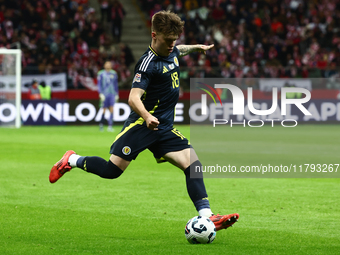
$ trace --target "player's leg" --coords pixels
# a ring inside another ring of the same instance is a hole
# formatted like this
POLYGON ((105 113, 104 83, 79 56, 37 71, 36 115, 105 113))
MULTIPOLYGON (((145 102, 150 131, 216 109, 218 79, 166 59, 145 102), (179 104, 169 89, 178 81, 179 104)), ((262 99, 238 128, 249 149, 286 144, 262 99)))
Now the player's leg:
POLYGON ((67 151, 64 155, 52 168, 50 174, 50 182, 53 183, 55 182, 68 171, 70 171, 73 167, 77 167, 89 172, 97 175, 103 178, 113 179, 119 177, 127 167, 132 160, 136 159, 139 153, 145 149, 150 144, 154 143, 157 138, 157 134, 153 131, 139 124, 138 120, 132 123, 126 122, 121 132, 117 135, 115 140, 111 147, 110 152, 111 156, 109 161, 99 157, 83 157, 77 154, 73 151, 67 151))
POLYGON ((190 174, 190 169, 194 169, 201 166, 200 162, 193 148, 188 148, 183 150, 170 152, 166 153, 163 157, 172 164, 183 170, 186 177, 186 183, 187 189, 189 196, 194 204, 199 215, 209 217, 213 214, 210 208, 208 197, 204 183, 202 171, 197 173, 194 178, 190 174))
POLYGON ((108 122, 108 130, 109 132, 113 132, 114 130, 112 126, 113 126, 113 115, 114 105, 112 104, 109 108, 110 116, 108 122))
POLYGON ((213 215, 210 206, 203 178, 203 174, 202 171, 196 171, 196 169, 202 169, 202 165, 197 156, 193 148, 189 145, 189 141, 175 128, 164 134, 156 146, 151 147, 151 150, 156 158, 163 158, 184 171, 186 178, 187 191, 199 214, 200 215, 208 217, 214 222, 217 230, 220 230, 232 226, 237 220, 239 216, 238 214, 222 215, 213 215))
POLYGON ((208 217, 214 222, 217 231, 223 229, 225 229, 231 226, 238 220, 239 216, 237 213, 226 215, 214 215, 211 210, 203 179, 203 173, 200 171, 196 171, 196 169, 202 169, 202 165, 199 160, 193 148, 189 149, 185 149, 180 151, 170 152, 162 156, 169 162, 183 170, 185 174, 186 178, 187 189, 189 196, 194 204, 199 215, 208 217))
POLYGON ((114 179, 119 177, 127 167, 130 162, 114 155, 111 155, 109 162, 100 157, 92 156, 86 156, 84 157, 77 154, 73 151, 67 151, 61 159, 52 167, 49 178, 50 182, 53 183, 60 179, 65 173, 69 171, 73 168, 77 167, 87 172, 95 174, 103 178, 110 179, 114 179))
POLYGON ((103 128, 105 120, 105 115, 106 109, 107 108, 103 107, 103 111, 101 119, 99 124, 100 130, 101 131, 103 131, 103 128))
POLYGON ((175 128, 161 133, 157 143, 148 148, 153 153, 158 162, 167 161, 184 171, 186 178, 186 183, 188 194, 195 206, 200 215, 210 217, 212 214, 210 207, 208 198, 203 180, 203 176, 201 172, 198 173, 197 178, 193 178, 190 175, 190 166, 193 167, 201 165, 194 150, 187 139, 175 128))
MULTIPOLYGON (((108 126, 110 126, 110 118, 112 121, 113 117, 111 115, 113 112, 112 110, 112 113, 110 107, 114 104, 113 97, 112 95, 106 95, 104 101, 102 102, 103 114, 100 123, 101 127, 101 131, 103 130, 102 127, 103 128, 105 121, 105 113, 108 108, 109 112, 110 110, 110 117, 108 121, 108 126)), ((112 124, 111 125, 112 127, 112 124)))
POLYGON ((82 169, 86 171, 97 175, 103 178, 112 179, 118 178, 128 166, 130 162, 124 159, 112 154, 109 161, 107 161, 101 157, 93 156, 87 156, 83 157, 76 154, 72 154, 69 159, 69 163, 71 167, 77 167, 82 169))

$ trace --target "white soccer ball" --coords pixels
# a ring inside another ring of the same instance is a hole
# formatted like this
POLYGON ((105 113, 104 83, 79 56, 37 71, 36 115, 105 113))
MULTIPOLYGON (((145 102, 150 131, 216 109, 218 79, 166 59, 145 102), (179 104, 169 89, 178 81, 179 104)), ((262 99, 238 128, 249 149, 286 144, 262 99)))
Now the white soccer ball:
POLYGON ((185 236, 189 243, 194 244, 205 244, 213 242, 216 236, 216 229, 214 224, 209 218, 202 216, 195 216, 187 222, 185 229, 185 236))

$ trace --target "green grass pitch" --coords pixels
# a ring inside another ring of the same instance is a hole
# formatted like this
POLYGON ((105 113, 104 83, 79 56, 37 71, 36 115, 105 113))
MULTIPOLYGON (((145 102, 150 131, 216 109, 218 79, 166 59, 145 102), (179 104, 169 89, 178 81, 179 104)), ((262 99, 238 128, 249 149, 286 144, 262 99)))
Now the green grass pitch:
MULTIPOLYGON (((184 229, 186 221, 197 214, 186 192, 184 173, 167 163, 157 165, 149 151, 142 152, 121 177, 115 180, 106 180, 78 169, 74 169, 54 184, 49 184, 48 177, 51 167, 68 149, 72 149, 81 155, 97 155, 109 159, 109 148, 119 130, 118 126, 115 133, 99 132, 97 126, 79 126, 75 127, 24 127, 18 130, 4 128, 0 129, 0 254, 205 254, 340 254, 340 179, 332 178, 317 179, 305 178, 206 178, 205 181, 213 213, 240 213, 240 221, 232 228, 218 232, 214 243, 207 245, 191 245, 185 240, 184 229)), ((294 129, 288 129, 276 138, 273 132, 281 132, 283 128, 262 127, 257 129, 245 128, 226 129, 226 135, 231 132, 229 146, 234 149, 222 156, 237 165, 242 161, 246 164, 257 164, 265 157, 279 164, 292 164, 300 154, 302 158, 304 150, 311 153, 307 160, 322 159, 330 163, 340 163, 339 150, 339 125, 302 125, 294 129), (243 148, 247 145, 258 145, 256 152, 243 148), (276 150, 267 149, 275 145, 276 150), (280 151, 284 151, 284 156, 280 155, 280 151)), ((177 126, 186 137, 190 135, 188 126, 177 126)))

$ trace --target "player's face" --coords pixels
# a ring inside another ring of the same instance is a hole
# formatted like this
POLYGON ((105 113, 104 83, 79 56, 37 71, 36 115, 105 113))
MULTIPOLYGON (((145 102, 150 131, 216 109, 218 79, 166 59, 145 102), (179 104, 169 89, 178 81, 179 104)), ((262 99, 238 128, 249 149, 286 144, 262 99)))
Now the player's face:
POLYGON ((152 46, 156 51, 159 55, 164 56, 169 56, 171 52, 172 52, 178 38, 178 36, 173 34, 165 35, 165 34, 153 32, 152 35, 153 40, 153 44, 152 46))
POLYGON ((104 68, 104 69, 108 71, 111 70, 112 67, 111 62, 107 61, 106 63, 105 61, 104 68))

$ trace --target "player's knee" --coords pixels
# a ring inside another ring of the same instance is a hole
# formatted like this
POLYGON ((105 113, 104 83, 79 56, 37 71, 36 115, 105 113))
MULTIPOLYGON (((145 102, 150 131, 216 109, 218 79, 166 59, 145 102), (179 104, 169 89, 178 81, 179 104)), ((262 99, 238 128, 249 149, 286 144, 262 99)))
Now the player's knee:
POLYGON ((109 160, 106 167, 107 167, 107 172, 106 170, 107 175, 106 178, 109 179, 115 179, 119 177, 123 172, 121 169, 109 160))
POLYGON ((184 172, 187 177, 190 178, 195 178, 202 179, 203 177, 202 166, 201 162, 198 160, 197 160, 191 164, 184 172))

